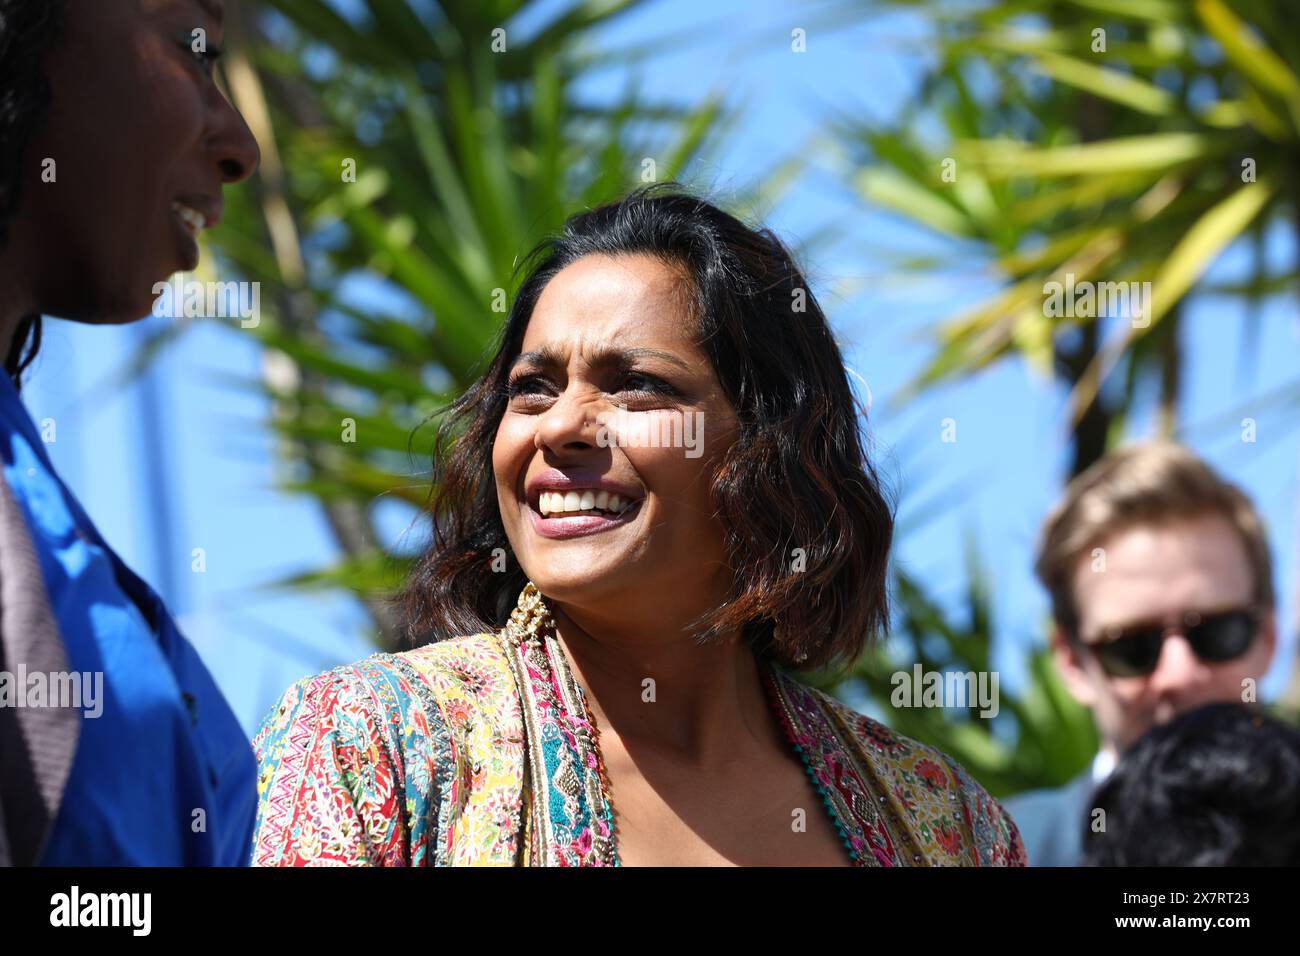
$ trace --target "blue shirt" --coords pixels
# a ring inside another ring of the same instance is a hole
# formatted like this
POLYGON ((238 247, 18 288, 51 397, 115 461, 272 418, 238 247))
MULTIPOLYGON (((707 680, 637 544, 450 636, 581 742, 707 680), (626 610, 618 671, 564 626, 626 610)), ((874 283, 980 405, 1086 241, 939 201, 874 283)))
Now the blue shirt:
POLYGON ((246 865, 256 810, 256 763, 248 739, 192 646, 182 637, 160 599, 107 545, 53 468, 37 430, 9 377, 0 373, 0 450, 4 475, 25 518, 64 643, 70 671, 92 676, 82 681, 93 692, 93 674, 102 674, 102 700, 83 699, 80 735, 58 815, 41 858, 42 865, 246 865))
POLYGON ((1082 865, 1084 829, 1090 824, 1091 798, 1098 787, 1104 782, 1114 766, 1114 757, 1103 749, 1095 757, 1090 767, 1061 788, 1036 790, 1003 799, 1002 804, 1016 823, 1025 846, 1029 866, 1076 867, 1082 865))

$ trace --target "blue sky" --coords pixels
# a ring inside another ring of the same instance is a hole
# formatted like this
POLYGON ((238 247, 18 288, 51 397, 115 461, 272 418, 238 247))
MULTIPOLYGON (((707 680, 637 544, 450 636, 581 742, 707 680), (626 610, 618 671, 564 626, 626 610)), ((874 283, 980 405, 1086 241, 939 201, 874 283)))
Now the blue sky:
MULTIPOLYGON (((719 92, 745 115, 714 161, 689 173, 724 200, 796 150, 811 156, 809 168, 773 209, 750 210, 795 244, 830 220, 842 226, 849 237, 806 264, 851 367, 873 399, 871 422, 880 466, 899 495, 904 526, 895 557, 945 599, 959 600, 964 586, 964 540, 972 535, 993 577, 999 665, 1009 686, 1018 680, 1021 649, 1045 636, 1046 601, 1030 575, 1033 542, 1042 516, 1056 498, 1068 462, 1063 393, 1016 361, 1004 362, 967 382, 937 390, 901 410, 888 400, 928 355, 917 331, 988 290, 969 280, 919 282, 889 273, 862 252, 869 245, 915 249, 926 238, 886 215, 865 212, 838 180, 836 153, 814 148, 824 120, 837 111, 886 120, 908 96, 919 68, 918 26, 907 17, 892 17, 850 29, 817 29, 809 15, 776 0, 700 3, 666 0, 611 27, 607 42, 620 45, 673 32, 683 41, 638 72, 645 93, 686 103, 719 92), (807 53, 790 52, 790 29, 807 29, 807 53), (940 442, 941 421, 958 420, 958 442, 940 442)), ((276 491, 277 465, 261 398, 230 386, 229 377, 256 378, 261 358, 253 339, 234 325, 200 320, 156 363, 148 381, 117 389, 108 383, 140 343, 172 322, 153 318, 131 327, 94 328, 47 321, 45 346, 23 395, 36 418, 54 417, 58 440, 49 448, 65 479, 124 558, 162 592, 250 732, 288 684, 299 677, 369 654, 365 616, 347 596, 268 591, 266 583, 321 564, 334 553, 324 522, 310 501, 276 491), (162 444, 166 478, 152 481, 138 450, 151 440, 162 444), (148 389, 158 397, 158 428, 148 431, 142 411, 148 389), (207 571, 192 571, 192 549, 204 548, 207 571)), ((1297 377, 1300 334, 1294 303, 1277 301, 1264 311, 1255 353, 1243 353, 1243 311, 1232 301, 1200 298, 1187 311, 1185 422, 1195 427, 1238 407, 1258 418, 1259 442, 1242 444, 1237 426, 1192 428, 1189 443, 1254 497, 1268 524, 1276 557, 1284 642, 1263 694, 1280 692, 1294 651, 1300 445, 1293 419, 1256 401, 1297 377)), ((586 93, 599 98, 622 89, 621 67, 593 80, 586 93)), ((1214 265, 1217 277, 1239 274, 1245 260, 1234 249, 1214 265)), ((1270 255, 1295 256, 1294 238, 1279 234, 1270 241, 1270 255)), ((1152 417, 1145 413, 1132 426, 1134 438, 1150 433, 1152 417)))

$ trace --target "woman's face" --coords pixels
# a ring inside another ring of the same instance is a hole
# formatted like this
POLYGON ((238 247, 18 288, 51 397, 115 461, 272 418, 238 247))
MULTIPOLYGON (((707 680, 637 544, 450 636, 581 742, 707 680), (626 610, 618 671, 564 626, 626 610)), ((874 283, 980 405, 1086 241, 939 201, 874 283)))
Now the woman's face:
POLYGON ((723 526, 711 507, 710 486, 714 467, 735 438, 735 416, 705 353, 693 342, 686 272, 647 255, 588 256, 565 268, 546 285, 529 320, 520 355, 510 370, 511 394, 493 445, 493 466, 503 524, 516 557, 527 576, 550 598, 586 607, 708 610, 732 585, 723 544, 723 526), (603 502, 607 511, 618 503, 598 497, 600 491, 617 491, 631 504, 621 517, 593 514, 569 517, 541 514, 555 507, 588 509, 603 502))
POLYGON ((94 323, 130 321, 148 314, 155 299, 154 286, 175 272, 193 269, 198 262, 197 227, 214 225, 222 213, 222 185, 246 179, 256 167, 259 151, 245 123, 213 82, 213 55, 222 43, 222 0, 68 0, 64 29, 45 62, 53 99, 45 121, 29 145, 25 160, 29 171, 10 247, 20 256, 35 307, 47 314, 94 323))

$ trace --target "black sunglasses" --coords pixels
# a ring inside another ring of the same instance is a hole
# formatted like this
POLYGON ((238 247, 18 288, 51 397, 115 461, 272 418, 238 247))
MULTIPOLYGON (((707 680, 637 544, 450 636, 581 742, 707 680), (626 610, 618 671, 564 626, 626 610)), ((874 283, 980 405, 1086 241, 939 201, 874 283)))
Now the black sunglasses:
POLYGON ((1181 625, 1161 622, 1142 622, 1105 628, 1103 640, 1082 643, 1094 655, 1108 674, 1117 677, 1147 676, 1154 672, 1160 657, 1164 640, 1171 633, 1178 632, 1184 636, 1199 659, 1211 663, 1227 662, 1242 656, 1255 640, 1261 616, 1257 608, 1236 608, 1217 612, 1186 612, 1181 625))

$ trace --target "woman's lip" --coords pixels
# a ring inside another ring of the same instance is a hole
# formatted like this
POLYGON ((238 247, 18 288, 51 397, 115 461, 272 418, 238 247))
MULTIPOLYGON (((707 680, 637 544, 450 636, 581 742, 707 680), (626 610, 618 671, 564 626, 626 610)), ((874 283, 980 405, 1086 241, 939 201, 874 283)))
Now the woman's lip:
POLYGON ((525 503, 534 530, 541 536, 552 539, 565 539, 592 535, 625 525, 631 522, 639 512, 643 498, 630 506, 617 517, 605 517, 597 515, 590 515, 556 518, 545 518, 529 504, 525 503))
POLYGON ((192 271, 197 265, 201 256, 200 249, 197 239, 178 216, 173 213, 170 218, 176 235, 180 240, 183 248, 181 271, 192 271))

